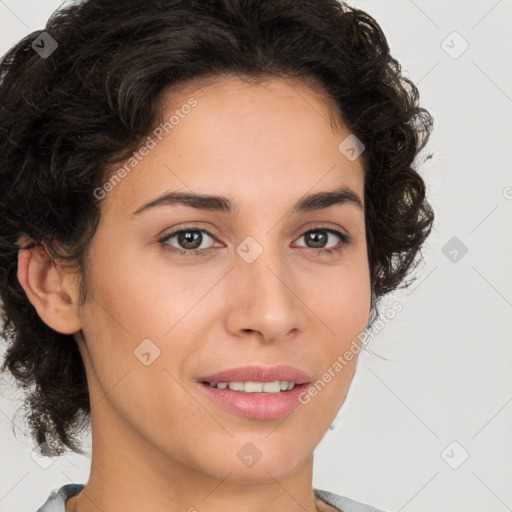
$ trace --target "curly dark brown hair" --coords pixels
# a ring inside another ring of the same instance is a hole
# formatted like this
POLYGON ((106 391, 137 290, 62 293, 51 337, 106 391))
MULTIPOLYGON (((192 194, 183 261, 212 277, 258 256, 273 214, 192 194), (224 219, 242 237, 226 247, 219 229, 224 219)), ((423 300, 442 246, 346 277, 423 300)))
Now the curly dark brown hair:
MULTIPOLYGON (((425 185, 413 163, 430 136, 433 120, 428 111, 418 106, 418 88, 402 74, 400 64, 392 57, 383 30, 369 14, 333 0, 135 0, 87 0, 62 8, 51 15, 44 30, 59 44, 45 59, 31 46, 41 31, 30 33, 7 52, 0 63, 0 269, 0 291, 3 304, 2 334, 8 346, 2 371, 8 369, 26 393, 27 416, 33 438, 39 444, 44 442, 59 454, 67 448, 82 454, 78 434, 87 426, 90 408, 85 369, 74 337, 54 331, 41 320, 17 279, 18 238, 24 234, 31 243, 26 247, 44 244, 53 256, 74 267, 84 278, 87 251, 99 220, 100 209, 93 190, 106 181, 112 164, 127 158, 154 126, 164 92, 179 83, 231 74, 255 80, 270 77, 302 80, 313 79, 327 96, 334 100, 345 126, 363 142, 365 220, 372 292, 372 323, 376 319, 379 299, 399 287, 417 264, 416 257, 431 230, 435 215, 425 197, 425 185)), ((85 277, 81 282, 80 301, 86 300, 85 277)))

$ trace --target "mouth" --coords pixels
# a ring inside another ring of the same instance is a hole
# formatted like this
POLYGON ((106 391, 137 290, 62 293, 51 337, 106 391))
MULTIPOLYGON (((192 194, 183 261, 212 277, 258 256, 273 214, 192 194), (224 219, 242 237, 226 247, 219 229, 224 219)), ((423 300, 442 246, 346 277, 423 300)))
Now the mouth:
POLYGON ((299 369, 288 366, 267 367, 255 366, 246 366, 223 371, 215 374, 198 379, 198 384, 203 392, 217 405, 228 411, 248 418, 264 420, 276 419, 290 412, 300 404, 299 397, 311 381, 310 377, 299 369))
POLYGON ((231 381, 229 382, 223 381, 215 383, 204 381, 203 384, 220 389, 227 389, 234 391, 248 393, 267 393, 274 394, 292 390, 297 385, 295 382, 287 381, 281 381, 278 380, 269 382, 241 381, 231 381))

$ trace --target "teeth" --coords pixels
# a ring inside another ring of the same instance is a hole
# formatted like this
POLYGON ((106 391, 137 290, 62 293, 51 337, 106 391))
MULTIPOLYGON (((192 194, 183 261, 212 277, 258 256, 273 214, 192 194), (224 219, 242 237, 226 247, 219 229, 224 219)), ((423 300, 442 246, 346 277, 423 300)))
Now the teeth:
MULTIPOLYGON (((263 392, 263 383, 261 382, 246 382, 242 384, 242 390, 248 393, 254 393, 259 392, 259 393, 263 392)), ((232 389, 231 384, 232 386, 231 382, 228 386, 231 390, 232 389)))
POLYGON ((262 383, 262 392, 272 393, 276 393, 280 392, 280 381, 276 381, 272 382, 268 382, 262 383))
POLYGON ((212 387, 216 387, 220 389, 224 389, 228 388, 234 391, 240 391, 248 393, 279 393, 279 392, 293 389, 295 386, 295 382, 284 381, 262 382, 255 382, 251 381, 241 382, 237 381, 235 382, 219 382, 215 384, 211 383, 207 383, 212 387))
POLYGON ((244 391, 244 383, 242 382, 229 382, 228 384, 228 388, 231 390, 236 391, 244 391))

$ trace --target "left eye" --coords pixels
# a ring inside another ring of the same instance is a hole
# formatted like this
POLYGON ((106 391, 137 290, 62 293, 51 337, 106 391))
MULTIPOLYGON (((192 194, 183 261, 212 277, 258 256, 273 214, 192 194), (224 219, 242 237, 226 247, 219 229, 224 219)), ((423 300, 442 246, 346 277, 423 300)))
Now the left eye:
MULTIPOLYGON (((166 250, 177 253, 181 256, 188 256, 209 253, 212 247, 204 247, 203 244, 205 235, 212 240, 216 240, 214 236, 204 229, 193 227, 176 231, 167 235, 159 241, 164 245, 166 250), (172 239, 176 239, 178 247, 171 243, 172 239)), ((317 228, 306 231, 299 238, 299 239, 304 237, 309 244, 313 244, 313 246, 305 246, 299 245, 299 247, 304 247, 314 253, 325 253, 340 252, 350 241, 350 237, 342 232, 329 228, 317 228), (330 234, 341 240, 336 245, 326 246, 330 234)))
POLYGON ((329 235, 334 235, 341 239, 342 243, 345 243, 347 237, 342 233, 333 229, 321 228, 316 229, 310 230, 301 235, 299 238, 305 237, 309 242, 315 245, 312 247, 306 247, 309 249, 318 249, 322 251, 330 252, 337 249, 337 244, 332 245, 328 247, 324 245, 327 240, 329 235))

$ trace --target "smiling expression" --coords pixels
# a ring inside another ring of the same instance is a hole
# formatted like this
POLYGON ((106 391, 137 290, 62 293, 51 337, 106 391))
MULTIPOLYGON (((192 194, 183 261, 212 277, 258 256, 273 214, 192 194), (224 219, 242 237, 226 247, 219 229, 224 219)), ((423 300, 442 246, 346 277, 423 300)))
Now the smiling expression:
POLYGON ((364 176, 361 158, 351 161, 337 148, 350 133, 344 129, 333 131, 328 121, 330 115, 326 98, 300 83, 275 78, 255 86, 236 79, 220 79, 201 88, 185 87, 165 97, 162 119, 167 119, 192 96, 198 103, 100 202, 101 218, 88 255, 87 286, 89 299, 78 309, 85 342, 79 344, 86 365, 91 401, 91 419, 104 440, 139 443, 171 463, 223 479, 229 471, 233 480, 261 482, 291 474, 309 457, 334 418, 347 393, 355 369, 356 357, 307 404, 283 404, 292 390, 273 395, 214 388, 204 382, 205 377, 238 367, 260 367, 260 374, 239 374, 221 378, 242 381, 293 381, 294 375, 264 373, 281 364, 294 368, 316 382, 366 327, 370 311, 370 285, 363 204, 364 176), (240 453, 254 445, 262 457, 251 469, 243 464, 240 453), (245 413, 213 397, 212 392, 244 401, 245 413))

